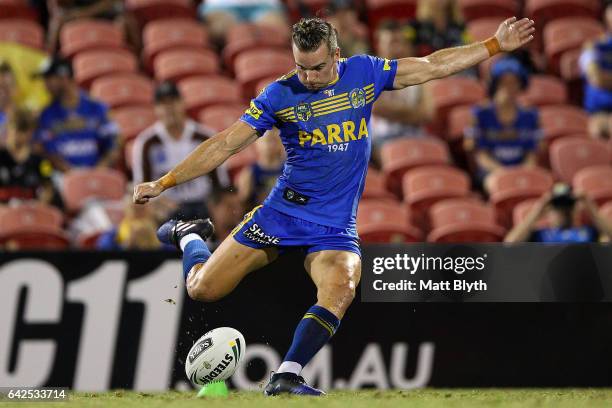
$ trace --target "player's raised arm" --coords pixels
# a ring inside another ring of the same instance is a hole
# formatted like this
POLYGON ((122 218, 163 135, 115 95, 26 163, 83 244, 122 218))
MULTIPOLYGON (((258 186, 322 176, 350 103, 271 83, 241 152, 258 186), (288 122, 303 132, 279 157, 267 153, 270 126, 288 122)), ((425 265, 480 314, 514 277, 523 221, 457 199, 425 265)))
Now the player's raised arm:
POLYGON ((206 174, 218 167, 233 154, 241 150, 257 139, 257 131, 243 121, 239 120, 228 128, 203 142, 188 156, 168 173, 158 180, 139 184, 134 188, 133 201, 139 204, 145 204, 149 199, 157 196, 167 189, 206 174))
POLYGON ((526 18, 517 21, 516 17, 512 17, 501 23, 494 36, 484 41, 458 47, 443 49, 421 58, 404 58, 398 60, 397 70, 393 85, 395 89, 401 89, 413 85, 448 76, 480 63, 498 52, 510 52, 526 44, 532 40, 534 31, 534 21, 526 18))

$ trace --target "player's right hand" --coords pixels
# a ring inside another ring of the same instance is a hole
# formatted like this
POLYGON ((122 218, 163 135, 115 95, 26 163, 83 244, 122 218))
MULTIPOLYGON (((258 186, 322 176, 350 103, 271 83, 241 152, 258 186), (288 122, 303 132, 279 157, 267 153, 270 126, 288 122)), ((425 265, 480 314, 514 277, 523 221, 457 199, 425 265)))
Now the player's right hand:
POLYGON ((152 198, 156 197, 164 191, 164 189, 160 182, 156 181, 151 181, 153 182, 148 182, 139 184, 134 187, 133 202, 137 204, 144 204, 148 202, 152 198))

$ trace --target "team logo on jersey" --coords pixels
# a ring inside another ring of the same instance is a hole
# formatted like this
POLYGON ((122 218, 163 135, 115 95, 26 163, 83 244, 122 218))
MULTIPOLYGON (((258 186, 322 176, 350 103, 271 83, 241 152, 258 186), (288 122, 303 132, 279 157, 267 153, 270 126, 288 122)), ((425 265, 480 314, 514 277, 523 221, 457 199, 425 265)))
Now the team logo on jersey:
POLYGON ((304 122, 309 120, 313 113, 310 104, 306 103, 301 103, 296 106, 296 115, 299 120, 304 121, 304 122))
POLYGON ((355 109, 365 106, 366 100, 366 95, 364 90, 360 88, 356 88, 351 91, 349 95, 349 99, 352 107, 355 109))
POLYGON ((251 116, 255 119, 259 119, 263 111, 256 106, 253 100, 250 102, 250 106, 245 112, 245 113, 251 116))

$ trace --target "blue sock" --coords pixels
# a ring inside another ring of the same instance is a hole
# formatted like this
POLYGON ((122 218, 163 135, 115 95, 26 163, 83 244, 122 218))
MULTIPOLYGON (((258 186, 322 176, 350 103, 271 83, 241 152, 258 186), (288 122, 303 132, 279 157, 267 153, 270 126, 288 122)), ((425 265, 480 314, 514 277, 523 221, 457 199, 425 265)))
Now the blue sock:
POLYGON ((184 250, 183 257, 183 272, 184 280, 186 281, 189 273, 193 266, 197 264, 206 262, 211 255, 211 253, 206 244, 203 240, 193 240, 186 245, 184 250))
POLYGON ((300 364, 303 368, 314 356, 329 340, 337 330, 340 324, 340 320, 332 313, 321 306, 313 305, 307 312, 299 323, 295 331, 293 341, 290 348, 283 361, 291 361, 300 364))

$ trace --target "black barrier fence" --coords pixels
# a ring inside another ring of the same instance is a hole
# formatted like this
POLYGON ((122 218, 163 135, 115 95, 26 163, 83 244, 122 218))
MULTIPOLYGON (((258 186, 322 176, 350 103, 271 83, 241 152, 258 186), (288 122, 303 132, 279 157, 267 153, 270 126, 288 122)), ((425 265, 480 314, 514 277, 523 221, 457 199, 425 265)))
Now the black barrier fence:
MULTIPOLYGON (((0 258, 0 386, 49 386, 91 390, 118 388, 157 390, 188 387, 184 372, 184 359, 193 342, 211 328, 230 325, 244 333, 248 352, 230 383, 239 389, 257 389, 278 364, 290 343, 295 325, 315 298, 315 288, 304 271, 301 254, 287 254, 266 268, 249 275, 233 293, 216 304, 195 303, 186 296, 181 278, 181 263, 176 253, 147 253, 52 252, 46 253, 4 253, 0 258)), ((332 343, 322 350, 305 370, 305 376, 324 389, 338 388, 498 387, 612 386, 612 305, 608 303, 474 303, 451 297, 442 297, 443 302, 399 303, 363 302, 356 298, 332 343)), ((369 258, 388 255, 399 248, 365 247, 364 266, 369 258)), ((371 270, 364 269, 364 282, 371 270)))

